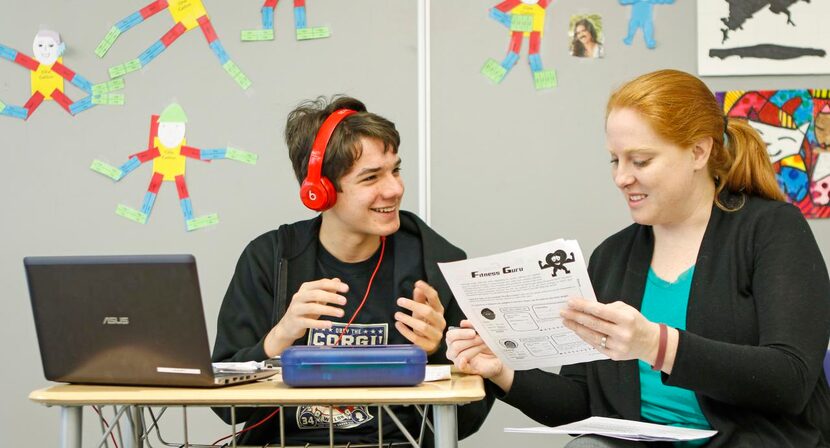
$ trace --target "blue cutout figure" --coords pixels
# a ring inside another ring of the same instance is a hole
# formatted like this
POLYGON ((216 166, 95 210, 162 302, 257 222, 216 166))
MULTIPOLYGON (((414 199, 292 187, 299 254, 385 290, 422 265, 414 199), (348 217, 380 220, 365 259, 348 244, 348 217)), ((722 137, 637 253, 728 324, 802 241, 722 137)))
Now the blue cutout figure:
POLYGON ((631 17, 629 23, 628 34, 623 41, 627 45, 631 45, 635 34, 638 28, 642 28, 644 38, 647 48, 652 49, 656 48, 656 42, 654 38, 653 4, 673 4, 676 0, 619 0, 620 5, 632 5, 631 17))

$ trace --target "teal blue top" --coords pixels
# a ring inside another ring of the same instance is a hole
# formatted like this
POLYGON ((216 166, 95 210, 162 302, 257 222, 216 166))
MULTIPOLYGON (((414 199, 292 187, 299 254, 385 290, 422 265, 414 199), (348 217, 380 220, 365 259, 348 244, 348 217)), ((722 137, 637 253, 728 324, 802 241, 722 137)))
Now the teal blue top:
MULTIPOLYGON (((661 372, 652 370, 651 365, 639 360, 639 373, 641 385, 641 415, 644 420, 655 423, 697 429, 711 429, 710 425, 701 410, 694 392, 687 389, 664 385, 661 379, 661 372)), ((685 330, 689 296, 694 270, 694 265, 678 277, 672 284, 660 278, 649 268, 641 309, 642 314, 650 321, 665 324, 670 327, 685 330)), ((676 444, 678 446, 697 446, 707 443, 707 438, 693 443, 676 444)))

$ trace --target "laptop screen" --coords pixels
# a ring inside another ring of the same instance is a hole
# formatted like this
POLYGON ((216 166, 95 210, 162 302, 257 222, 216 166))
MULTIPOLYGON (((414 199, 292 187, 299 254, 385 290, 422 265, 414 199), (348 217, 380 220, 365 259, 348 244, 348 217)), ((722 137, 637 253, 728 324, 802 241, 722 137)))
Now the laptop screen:
POLYGON ((212 383, 209 347, 195 261, 192 255, 155 255, 143 256, 27 257, 24 261, 45 377, 53 381, 106 384, 199 385, 212 383))

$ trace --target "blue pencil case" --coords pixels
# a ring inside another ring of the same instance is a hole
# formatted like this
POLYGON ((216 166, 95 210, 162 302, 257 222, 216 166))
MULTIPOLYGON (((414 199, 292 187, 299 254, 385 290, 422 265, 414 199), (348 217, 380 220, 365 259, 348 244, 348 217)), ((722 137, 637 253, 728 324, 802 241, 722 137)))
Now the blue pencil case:
POLYGON ((411 386, 421 383, 424 378, 427 359, 426 354, 422 349, 414 345, 387 345, 383 346, 293 346, 286 349, 281 357, 283 383, 293 387, 324 387, 365 386, 411 386))

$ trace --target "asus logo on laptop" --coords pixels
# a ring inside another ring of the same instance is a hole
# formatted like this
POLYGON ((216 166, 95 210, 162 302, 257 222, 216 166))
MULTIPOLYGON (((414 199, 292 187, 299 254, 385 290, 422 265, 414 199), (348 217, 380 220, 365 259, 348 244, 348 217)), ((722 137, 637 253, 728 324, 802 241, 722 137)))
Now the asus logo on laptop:
POLYGON ((102 324, 105 325, 128 325, 129 323, 129 318, 127 317, 104 317, 102 324))

